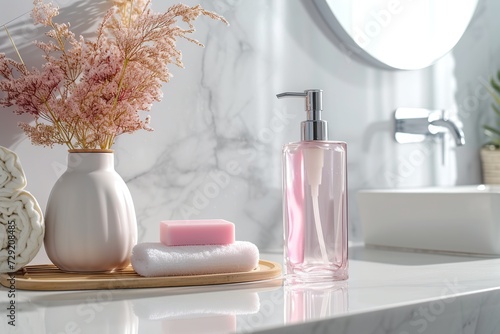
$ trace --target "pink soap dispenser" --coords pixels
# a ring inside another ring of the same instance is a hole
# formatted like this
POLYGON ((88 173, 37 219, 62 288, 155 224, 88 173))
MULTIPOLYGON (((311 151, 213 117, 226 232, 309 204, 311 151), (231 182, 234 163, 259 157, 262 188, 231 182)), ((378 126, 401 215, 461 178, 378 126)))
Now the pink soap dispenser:
POLYGON ((283 189, 284 241, 285 245, 284 254, 286 284, 344 280, 348 278, 348 237, 347 214, 347 180, 346 159, 347 147, 345 142, 328 140, 327 121, 321 120, 322 102, 322 90, 312 89, 301 93, 289 92, 278 94, 277 98, 288 97, 305 97, 307 119, 301 123, 301 141, 288 144, 283 146, 283 189))

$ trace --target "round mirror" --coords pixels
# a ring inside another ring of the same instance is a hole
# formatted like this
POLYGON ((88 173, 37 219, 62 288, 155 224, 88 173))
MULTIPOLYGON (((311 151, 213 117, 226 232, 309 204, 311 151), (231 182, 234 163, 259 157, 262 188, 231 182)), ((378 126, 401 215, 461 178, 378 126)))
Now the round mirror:
POLYGON ((468 25, 474 13, 478 0, 463 0, 459 2, 450 0, 314 0, 321 14, 339 39, 354 52, 371 63, 384 68, 412 70, 427 67, 450 51, 460 39, 468 25))

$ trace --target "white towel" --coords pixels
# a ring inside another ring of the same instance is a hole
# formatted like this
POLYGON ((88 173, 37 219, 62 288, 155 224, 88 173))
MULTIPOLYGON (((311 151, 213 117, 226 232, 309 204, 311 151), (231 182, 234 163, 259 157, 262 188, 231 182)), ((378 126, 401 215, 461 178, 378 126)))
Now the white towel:
POLYGON ((23 190, 27 183, 26 178, 17 155, 15 153, 4 147, 0 146, 0 189, 23 190))
POLYGON ((3 189, 0 189, 0 273, 13 272, 28 264, 36 255, 40 249, 43 243, 44 231, 43 217, 42 212, 36 200, 29 192, 22 190, 15 191, 3 189))
POLYGON ((258 248, 254 244, 244 241, 238 241, 229 245, 207 245, 185 246, 166 246, 161 243, 141 243, 136 245, 133 249, 131 258, 131 262, 134 269, 139 275, 151 277, 156 276, 187 275, 206 274, 227 273, 251 271, 258 266, 259 256, 258 248))

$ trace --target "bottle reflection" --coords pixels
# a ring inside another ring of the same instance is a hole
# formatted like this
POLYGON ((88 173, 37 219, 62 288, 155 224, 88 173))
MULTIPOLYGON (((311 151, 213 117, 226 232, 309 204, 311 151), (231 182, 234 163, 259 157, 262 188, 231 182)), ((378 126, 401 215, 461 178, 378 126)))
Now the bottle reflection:
POLYGON ((335 282, 323 284, 291 285, 285 287, 285 323, 289 324, 321 319, 340 315, 348 311, 348 294, 346 282, 335 282))

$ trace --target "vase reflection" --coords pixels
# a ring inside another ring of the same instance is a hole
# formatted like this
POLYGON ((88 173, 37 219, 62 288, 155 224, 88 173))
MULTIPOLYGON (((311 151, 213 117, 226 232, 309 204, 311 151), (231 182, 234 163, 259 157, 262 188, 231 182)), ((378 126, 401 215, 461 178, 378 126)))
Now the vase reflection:
POLYGON ((85 333, 116 334, 135 334, 139 333, 139 321, 132 308, 131 302, 127 300, 113 300, 110 290, 100 290, 86 294, 86 297, 76 302, 68 299, 66 303, 59 301, 56 306, 45 308, 45 333, 85 333))

